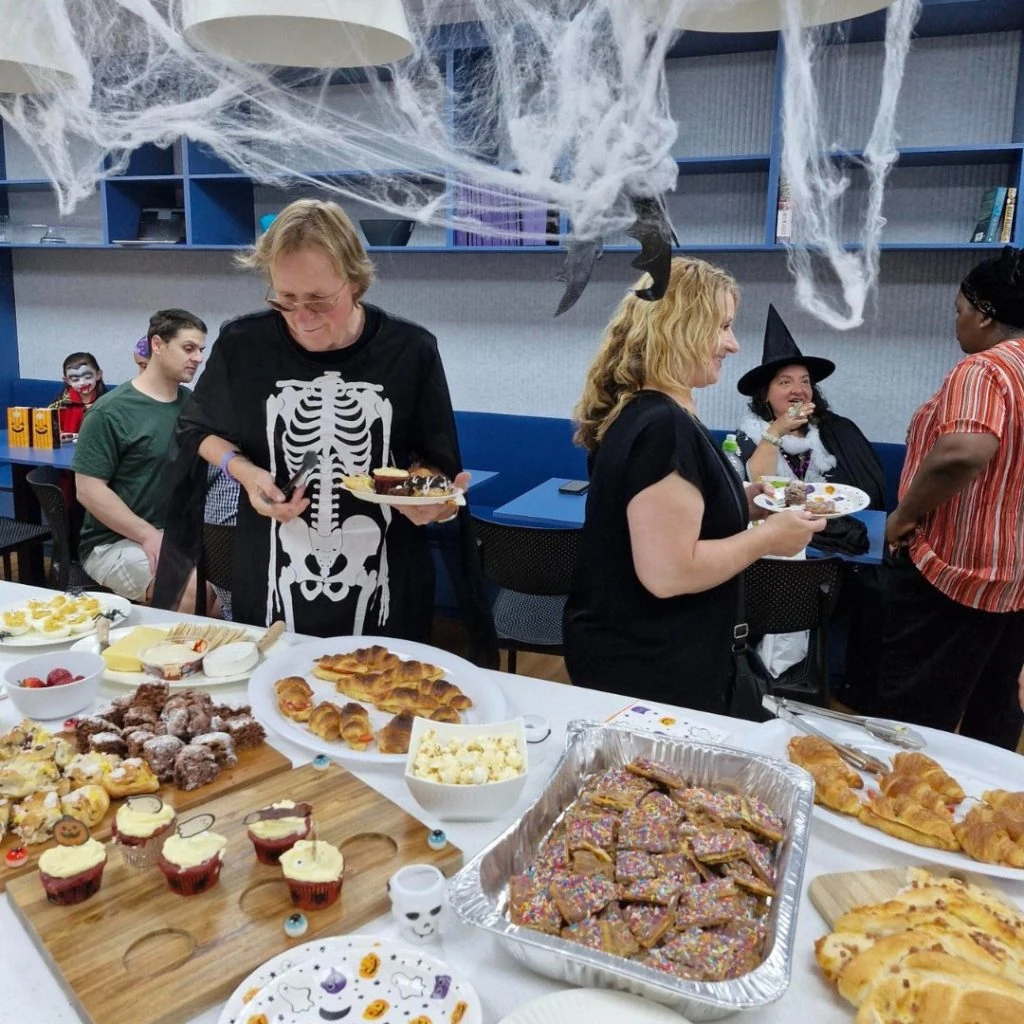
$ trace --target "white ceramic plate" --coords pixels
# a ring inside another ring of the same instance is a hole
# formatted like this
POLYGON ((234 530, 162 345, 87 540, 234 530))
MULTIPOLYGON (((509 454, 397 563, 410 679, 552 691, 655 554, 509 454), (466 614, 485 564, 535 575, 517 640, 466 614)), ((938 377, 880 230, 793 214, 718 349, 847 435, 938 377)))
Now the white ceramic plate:
POLYGON ((498 1024, 625 1024, 689 1024, 686 1019, 666 1007, 631 994, 608 990, 592 989, 573 989, 547 995, 520 1007, 502 1019, 498 1024))
MULTIPOLYGON (((835 519, 867 508, 870 504, 870 496, 861 489, 849 485, 820 483, 806 484, 809 495, 827 497, 835 502, 836 511, 819 518, 835 519)), ((783 511, 787 508, 803 506, 789 506, 785 505, 784 488, 777 488, 774 495, 760 494, 754 496, 754 503, 760 507, 773 512, 783 511)))
MULTIPOLYGON (((171 691, 192 688, 207 688, 241 682, 249 678, 259 664, 255 668, 245 672, 226 676, 206 676, 202 671, 179 680, 167 681, 171 691)), ((106 669, 102 677, 104 681, 121 685, 135 687, 150 677, 146 672, 122 672, 106 669)), ((88 635, 71 645, 71 649, 99 653, 99 643, 97 637, 88 635)), ((258 627, 249 627, 245 639, 254 642, 261 638, 266 630, 258 627)), ((112 643, 128 635, 133 627, 111 629, 110 638, 112 643)), ((268 656, 285 650, 289 647, 283 640, 279 640, 269 649, 268 656)), ((166 622, 146 625, 156 629, 170 630, 178 623, 166 622)), ((225 622, 224 626, 231 626, 230 622, 225 622)))
MULTIPOLYGON (((48 637, 34 630, 16 636, 0 637, 0 648, 17 648, 58 646, 69 644, 78 649, 78 645, 71 642, 81 638, 87 638, 95 634, 95 623, 87 631, 56 638, 48 637)), ((130 615, 132 606, 128 600, 115 594, 100 592, 86 592, 82 595, 95 597, 100 603, 101 611, 109 614, 112 625, 125 621, 130 615)), ((1 611, 27 610, 28 601, 5 606, 1 611)))
POLYGON ((462 506, 466 503, 463 491, 457 488, 448 495, 442 496, 423 496, 391 495, 379 494, 375 492, 356 490, 346 487, 345 490, 359 500, 379 505, 386 505, 395 507, 404 506, 431 506, 447 504, 462 506))
MULTIPOLYGON (((980 798, 983 792, 990 789, 1024 790, 1024 759, 1018 754, 955 734, 915 725, 927 743, 924 753, 938 762, 961 785, 967 796, 954 814, 961 819, 974 804, 970 797, 980 798)), ((1024 881, 1024 869, 976 861, 965 853, 944 851, 911 843, 861 823, 858 819, 814 804, 813 812, 817 819, 860 838, 899 852, 917 860, 926 857, 928 861, 989 876, 1024 881)), ((737 745, 788 761, 788 740, 800 732, 786 722, 776 719, 748 730, 737 745)), ((835 740, 848 743, 887 762, 901 749, 878 740, 858 728, 823 718, 814 718, 812 724, 835 740)), ((874 777, 867 773, 861 773, 865 781, 865 790, 875 784, 874 777)))
POLYGON ((422 1017, 435 1024, 482 1024, 482 1012, 477 994, 469 982, 427 953, 370 936, 351 935, 326 938, 301 945, 270 960, 251 974, 237 987, 223 1009, 217 1024, 246 1024, 262 1013, 274 1024, 307 1024, 322 1020, 344 1020, 346 1024, 362 1022, 369 1006, 377 1001, 380 1012, 372 1020, 409 1022, 422 1017), (377 969, 371 973, 372 963, 363 959, 370 957, 376 959, 377 969))
MULTIPOLYGON (((281 678, 294 675, 304 677, 314 690, 313 704, 328 700, 341 706, 351 699, 337 692, 333 684, 312 675, 313 660, 324 655, 347 653, 360 648, 381 645, 405 660, 416 660, 444 668, 444 678, 458 686, 473 702, 473 707, 462 713, 462 721, 470 725, 503 721, 506 717, 506 701, 503 692, 484 670, 449 652, 423 644, 391 638, 370 636, 347 636, 335 638, 327 638, 295 646, 267 660, 253 671, 248 688, 248 701, 261 724, 270 726, 283 737, 309 750, 344 762, 390 764, 402 769, 406 762, 407 754, 381 754, 374 743, 364 751, 353 750, 343 741, 329 742, 313 734, 305 725, 286 718, 278 709, 273 685, 281 678)), ((389 722, 394 715, 378 711, 366 702, 361 702, 368 711, 372 729, 376 731, 389 722)))

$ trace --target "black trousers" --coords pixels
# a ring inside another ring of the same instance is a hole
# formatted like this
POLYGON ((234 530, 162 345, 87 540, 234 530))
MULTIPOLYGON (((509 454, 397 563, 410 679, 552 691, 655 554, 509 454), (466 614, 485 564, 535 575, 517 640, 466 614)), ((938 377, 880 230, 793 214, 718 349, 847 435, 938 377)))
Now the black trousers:
POLYGON ((957 603, 929 584, 904 552, 893 560, 885 605, 885 617, 879 685, 880 713, 912 723, 952 731, 960 724, 960 734, 1014 751, 1020 738, 1024 717, 1018 702, 1018 676, 1024 663, 1024 611, 1004 613, 983 612, 957 603))

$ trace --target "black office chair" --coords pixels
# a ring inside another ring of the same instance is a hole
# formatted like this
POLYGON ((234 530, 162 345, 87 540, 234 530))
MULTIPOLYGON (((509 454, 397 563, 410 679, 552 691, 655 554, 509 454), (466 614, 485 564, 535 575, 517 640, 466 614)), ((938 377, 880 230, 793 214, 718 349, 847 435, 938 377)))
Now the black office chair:
POLYGON ((226 591, 232 591, 233 577, 234 526, 205 523, 203 527, 201 556, 197 565, 196 614, 207 615, 207 600, 206 587, 207 583, 226 591))
POLYGON ((40 506, 52 543, 49 583, 58 590, 80 589, 107 590, 97 583, 72 556, 71 519, 67 501, 61 483, 61 471, 48 466, 31 469, 26 478, 40 506))
POLYGON ((563 612, 572 581, 582 531, 578 529, 551 529, 516 526, 473 517, 472 524, 479 550, 484 577, 499 588, 493 607, 493 615, 499 648, 508 650, 508 672, 516 672, 516 654, 519 650, 559 655, 563 652, 563 612))
POLYGON ((795 560, 763 558, 752 564, 744 573, 744 592, 751 647, 765 635, 813 630, 811 648, 803 661, 787 670, 777 679, 768 678, 769 691, 774 695, 793 698, 827 707, 830 699, 828 652, 828 623, 838 601, 842 578, 843 561, 838 558, 795 560))

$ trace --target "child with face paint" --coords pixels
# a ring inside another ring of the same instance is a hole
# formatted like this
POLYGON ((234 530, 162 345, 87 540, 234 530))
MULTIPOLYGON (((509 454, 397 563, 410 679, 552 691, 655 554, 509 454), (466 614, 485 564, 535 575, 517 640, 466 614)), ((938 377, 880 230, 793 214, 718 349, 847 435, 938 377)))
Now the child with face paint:
POLYGON ((76 352, 65 358, 63 365, 63 377, 65 388, 50 407, 58 409, 61 433, 78 435, 85 414, 106 390, 101 370, 94 356, 86 352, 76 352))

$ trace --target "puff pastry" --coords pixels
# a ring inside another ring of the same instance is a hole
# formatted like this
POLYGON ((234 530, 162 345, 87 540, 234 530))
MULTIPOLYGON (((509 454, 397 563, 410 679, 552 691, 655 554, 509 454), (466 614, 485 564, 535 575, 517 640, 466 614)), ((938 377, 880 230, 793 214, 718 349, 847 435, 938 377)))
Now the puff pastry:
POLYGON ((302 722, 308 721, 313 709, 313 690, 302 677, 292 676, 278 680, 274 686, 279 709, 284 716, 295 721, 302 722))
POLYGON ((373 733, 370 723, 368 710, 358 703, 348 702, 341 708, 340 737, 352 750, 364 750, 373 742, 373 733))
POLYGON ((110 798, 105 788, 99 785, 91 784, 72 791, 61 798, 60 804, 62 813, 71 816, 84 823, 88 828, 92 829, 99 825, 110 806, 110 798))
POLYGON ((949 803, 958 804, 965 798, 965 792, 956 780, 946 773, 939 763, 921 752, 900 752, 893 756, 893 769, 896 774, 913 776, 926 783, 933 789, 941 794, 949 803))
POLYGON ((13 830, 25 844, 34 845, 47 841, 52 834, 55 825, 62 815, 60 794, 54 789, 34 792, 14 807, 11 818, 13 830))
POLYGON ((396 714, 376 735, 380 753, 401 754, 408 753, 414 716, 407 712, 396 714))
POLYGON ((313 734, 330 742, 338 740, 340 736, 341 709, 331 702, 325 701, 315 706, 309 716, 308 727, 313 734))
POLYGON ((945 816, 929 810, 908 797, 890 797, 875 794, 862 808, 858 816, 862 823, 916 844, 955 852, 961 845, 953 831, 952 822, 945 816))
POLYGON ((103 778, 102 784, 111 797, 118 798, 157 792, 160 787, 160 781, 147 762, 139 758, 125 759, 117 768, 103 778))

